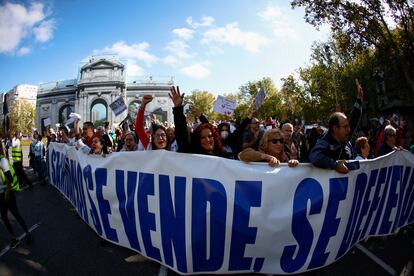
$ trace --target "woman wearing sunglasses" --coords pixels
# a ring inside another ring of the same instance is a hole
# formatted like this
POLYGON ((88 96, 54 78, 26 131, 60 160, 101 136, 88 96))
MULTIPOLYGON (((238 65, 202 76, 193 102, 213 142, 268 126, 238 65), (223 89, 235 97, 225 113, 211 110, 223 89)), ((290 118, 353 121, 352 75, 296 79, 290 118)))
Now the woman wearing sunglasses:
POLYGON ((281 163, 288 163, 289 167, 294 167, 298 165, 300 161, 293 159, 291 159, 288 153, 284 151, 284 140, 283 135, 280 129, 276 128, 265 132, 259 144, 259 152, 251 148, 247 148, 239 153, 239 159, 246 162, 268 162, 269 166, 277 166, 281 163))
POLYGON ((154 99, 151 95, 144 95, 141 104, 141 106, 137 114, 135 122, 135 131, 145 150, 154 150, 161 149, 170 150, 170 142, 168 137, 166 133, 166 129, 162 125, 156 124, 152 124, 152 133, 149 137, 144 128, 144 116, 146 105, 154 99))

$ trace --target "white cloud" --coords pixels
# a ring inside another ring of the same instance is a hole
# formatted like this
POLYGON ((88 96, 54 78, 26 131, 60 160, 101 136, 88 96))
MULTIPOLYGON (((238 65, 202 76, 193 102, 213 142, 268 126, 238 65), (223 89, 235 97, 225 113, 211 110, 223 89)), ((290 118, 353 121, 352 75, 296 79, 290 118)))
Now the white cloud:
POLYGON ((137 60, 146 62, 147 65, 150 66, 154 63, 156 63, 159 59, 155 56, 151 54, 147 51, 149 47, 149 43, 145 42, 134 44, 129 45, 123 41, 118 41, 111 46, 96 50, 93 51, 93 54, 115 54, 122 58, 125 58, 131 60, 137 60))
POLYGON ((172 32, 175 34, 180 38, 186 40, 190 40, 193 36, 194 30, 193 30, 186 28, 180 28, 178 29, 174 29, 172 32))
POLYGON ((229 44, 233 46, 239 46, 250 52, 254 53, 258 53, 260 51, 260 47, 267 45, 269 42, 268 38, 258 33, 252 32, 247 32, 241 31, 239 27, 237 22, 227 24, 225 27, 214 28, 210 29, 203 34, 203 38, 201 42, 205 44, 212 44, 213 46, 217 46, 217 44, 229 44))
POLYGON ((33 29, 34 35, 35 33, 36 40, 43 42, 45 42, 49 40, 53 37, 53 30, 55 26, 55 21, 53 20, 46 20, 42 22, 38 26, 33 29))
POLYGON ((210 75, 210 71, 203 65, 199 63, 194 63, 190 65, 185 67, 180 70, 181 73, 190 77, 201 79, 209 76, 210 75))
POLYGON ((162 60, 165 64, 174 65, 178 63, 179 62, 178 58, 172 55, 169 55, 162 59, 162 60))
POLYGON ((0 7, 0 53, 13 52, 18 47, 22 40, 29 37, 34 31, 35 38, 39 41, 44 42, 51 38, 53 34, 54 22, 53 20, 44 20, 47 16, 44 10, 44 5, 41 3, 32 3, 28 8, 20 4, 6 3, 0 7))
POLYGON ((299 31, 294 28, 295 24, 294 20, 293 20, 281 8, 275 5, 268 5, 265 9, 259 12, 258 15, 260 17, 265 21, 271 24, 272 31, 275 36, 281 39, 289 39, 298 40, 300 37, 299 31))
POLYGON ((181 59, 188 59, 192 58, 195 54, 193 53, 189 53, 188 50, 190 47, 188 44, 183 41, 179 40, 174 40, 170 42, 167 44, 166 49, 172 53, 172 54, 181 59))
POLYGON ((191 16, 187 18, 186 21, 191 27, 195 29, 201 27, 208 27, 212 26, 214 22, 214 18, 210 16, 203 16, 201 22, 194 22, 191 16))
POLYGON ((127 62, 127 75, 130 76, 142 76, 145 74, 144 69, 139 66, 136 61, 132 59, 128 59, 127 62))
POLYGON ((17 55, 21 56, 29 54, 31 51, 31 49, 27 47, 22 47, 17 51, 17 55))

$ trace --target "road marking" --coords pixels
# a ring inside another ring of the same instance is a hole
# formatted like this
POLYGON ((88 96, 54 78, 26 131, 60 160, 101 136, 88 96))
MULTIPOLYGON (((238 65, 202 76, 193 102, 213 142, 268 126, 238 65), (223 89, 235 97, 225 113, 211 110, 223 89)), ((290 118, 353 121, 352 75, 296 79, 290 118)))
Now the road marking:
POLYGON ((160 270, 158 276, 167 276, 168 274, 168 268, 162 265, 160 265, 160 270))
MULTIPOLYGON (((10 246, 8 245, 1 251, 0 252, 0 258, 10 250, 10 246)), ((38 222, 28 229, 29 234, 30 233, 34 230, 40 226, 40 222, 38 222)), ((24 233, 18 237, 16 238, 20 241, 19 242, 21 242, 21 240, 27 235, 24 233)))
POLYGON ((359 244, 356 244, 356 246, 361 252, 365 254, 386 271, 390 274, 393 275, 397 275, 395 270, 374 254, 363 246, 359 244))

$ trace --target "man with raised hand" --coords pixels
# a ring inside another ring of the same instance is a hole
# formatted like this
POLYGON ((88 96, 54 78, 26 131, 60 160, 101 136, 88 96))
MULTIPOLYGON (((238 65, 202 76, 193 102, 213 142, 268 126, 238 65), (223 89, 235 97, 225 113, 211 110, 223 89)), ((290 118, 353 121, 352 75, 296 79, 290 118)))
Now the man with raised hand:
POLYGON ((355 155, 353 148, 350 142, 351 137, 359 122, 362 112, 363 90, 357 79, 355 80, 358 93, 357 99, 354 105, 349 119, 343 112, 335 112, 330 116, 328 126, 328 131, 326 135, 320 139, 318 141, 312 150, 309 157, 312 164, 318 167, 325 168, 335 169, 337 172, 345 174, 349 172, 349 169, 345 166, 346 160, 354 159, 355 155))

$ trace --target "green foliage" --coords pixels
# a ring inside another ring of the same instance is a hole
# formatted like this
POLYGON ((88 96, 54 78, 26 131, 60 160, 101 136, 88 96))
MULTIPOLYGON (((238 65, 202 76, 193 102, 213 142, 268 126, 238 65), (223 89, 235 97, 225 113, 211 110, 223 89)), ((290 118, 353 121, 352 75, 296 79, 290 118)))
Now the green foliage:
POLYGON ((280 95, 271 78, 266 77, 258 81, 251 81, 246 84, 241 86, 239 90, 237 107, 235 111, 235 117, 239 116, 242 118, 249 116, 252 112, 252 105, 257 94, 260 88, 264 88, 266 92, 266 96, 263 102, 261 107, 257 111, 257 116, 262 119, 265 119, 269 117, 278 117, 281 113, 281 100, 280 95))
POLYGON ((345 0, 295 0, 291 2, 292 7, 305 7, 305 18, 307 22, 317 27, 325 23, 331 27, 336 51, 339 55, 336 60, 348 64, 367 54, 375 57, 374 66, 369 75, 373 75, 375 69, 385 72, 387 90, 396 96, 408 100, 413 100, 414 88, 414 8, 411 0, 388 1, 368 0, 361 1, 345 0))
POLYGON ((8 133, 16 133, 14 132, 19 131, 25 134, 31 132, 35 125, 35 107, 29 101, 22 99, 18 99, 20 100, 16 100, 12 106, 10 113, 10 119, 11 125, 8 133))
POLYGON ((106 118, 102 118, 104 119, 100 119, 93 122, 95 128, 99 126, 104 126, 104 125, 107 120, 106 118))
POLYGON ((212 108, 216 98, 213 94, 207 91, 195 90, 193 91, 192 91, 190 95, 186 95, 184 99, 184 103, 188 103, 195 106, 200 112, 206 115, 211 119, 211 117, 213 114, 212 108))

